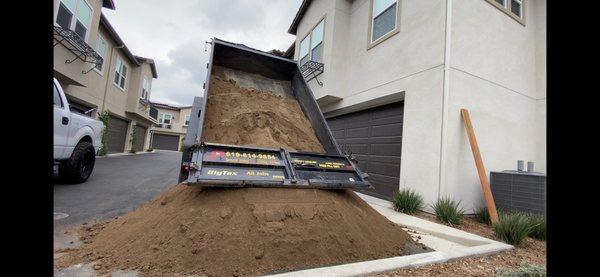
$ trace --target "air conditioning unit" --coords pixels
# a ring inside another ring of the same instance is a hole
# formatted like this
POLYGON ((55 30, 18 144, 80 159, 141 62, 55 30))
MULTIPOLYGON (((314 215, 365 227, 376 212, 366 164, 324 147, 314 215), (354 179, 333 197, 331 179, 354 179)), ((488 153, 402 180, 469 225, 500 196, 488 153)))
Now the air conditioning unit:
POLYGON ((499 172, 490 172, 490 178, 491 188, 495 203, 498 209, 505 211, 533 213, 542 215, 546 215, 546 175, 542 173, 530 172, 524 171, 507 170, 499 172))
POLYGON ((166 125, 167 130, 168 129, 171 129, 171 126, 173 125, 170 124, 166 125))

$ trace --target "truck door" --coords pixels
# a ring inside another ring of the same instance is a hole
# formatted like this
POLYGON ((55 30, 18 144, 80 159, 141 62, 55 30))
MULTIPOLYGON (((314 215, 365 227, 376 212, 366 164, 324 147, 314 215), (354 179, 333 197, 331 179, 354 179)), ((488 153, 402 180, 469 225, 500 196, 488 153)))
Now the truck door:
POLYGON ((55 83, 53 86, 54 102, 54 107, 53 105, 54 113, 54 144, 54 159, 62 159, 66 151, 70 117, 68 109, 66 108, 66 104, 63 100, 59 91, 55 83))

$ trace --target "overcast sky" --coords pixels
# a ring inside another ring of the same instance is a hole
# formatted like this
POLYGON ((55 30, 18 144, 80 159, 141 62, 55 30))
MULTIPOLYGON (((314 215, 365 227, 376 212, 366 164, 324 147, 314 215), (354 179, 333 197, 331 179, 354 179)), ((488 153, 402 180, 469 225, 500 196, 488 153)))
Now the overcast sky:
POLYGON ((273 49, 286 50, 294 40, 294 36, 286 33, 302 1, 297 0, 129 0, 115 0, 116 10, 103 9, 103 12, 133 54, 154 59, 158 73, 158 79, 153 79, 150 100, 177 105, 191 105, 194 96, 200 96, 203 92, 202 86, 206 77, 206 65, 210 52, 205 52, 205 42, 213 37, 247 45, 254 48, 266 51, 273 49))

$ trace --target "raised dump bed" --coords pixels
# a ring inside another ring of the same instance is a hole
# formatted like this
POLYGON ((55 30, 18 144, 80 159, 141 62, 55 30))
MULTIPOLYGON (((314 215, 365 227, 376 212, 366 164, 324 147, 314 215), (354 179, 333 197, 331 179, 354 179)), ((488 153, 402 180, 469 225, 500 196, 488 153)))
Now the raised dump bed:
POLYGON ((269 187, 366 188, 372 188, 365 174, 360 171, 355 163, 342 153, 336 143, 317 103, 298 66, 295 61, 215 38, 212 43, 204 98, 196 97, 193 104, 188 130, 184 142, 184 150, 179 181, 192 185, 226 187, 262 186, 269 187))

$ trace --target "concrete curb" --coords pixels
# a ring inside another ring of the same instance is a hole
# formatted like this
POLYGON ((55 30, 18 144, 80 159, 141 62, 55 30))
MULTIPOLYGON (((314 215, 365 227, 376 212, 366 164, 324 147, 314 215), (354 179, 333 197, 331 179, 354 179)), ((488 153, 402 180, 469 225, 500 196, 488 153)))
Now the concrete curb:
POLYGON ((410 230, 417 231, 422 238, 421 242, 436 251, 432 252, 367 261, 326 267, 316 268, 271 275, 268 276, 357 276, 393 271, 403 268, 414 268, 436 263, 441 263, 461 258, 489 255, 502 251, 513 249, 513 246, 450 227, 393 211, 391 202, 358 193, 357 194, 379 212, 391 221, 410 230))
POLYGON ((144 151, 142 151, 134 153, 130 153, 126 152, 120 153, 107 154, 103 156, 96 156, 96 158, 100 158, 117 157, 122 156, 137 155, 148 154, 157 152, 158 151, 154 150, 150 152, 144 151))

